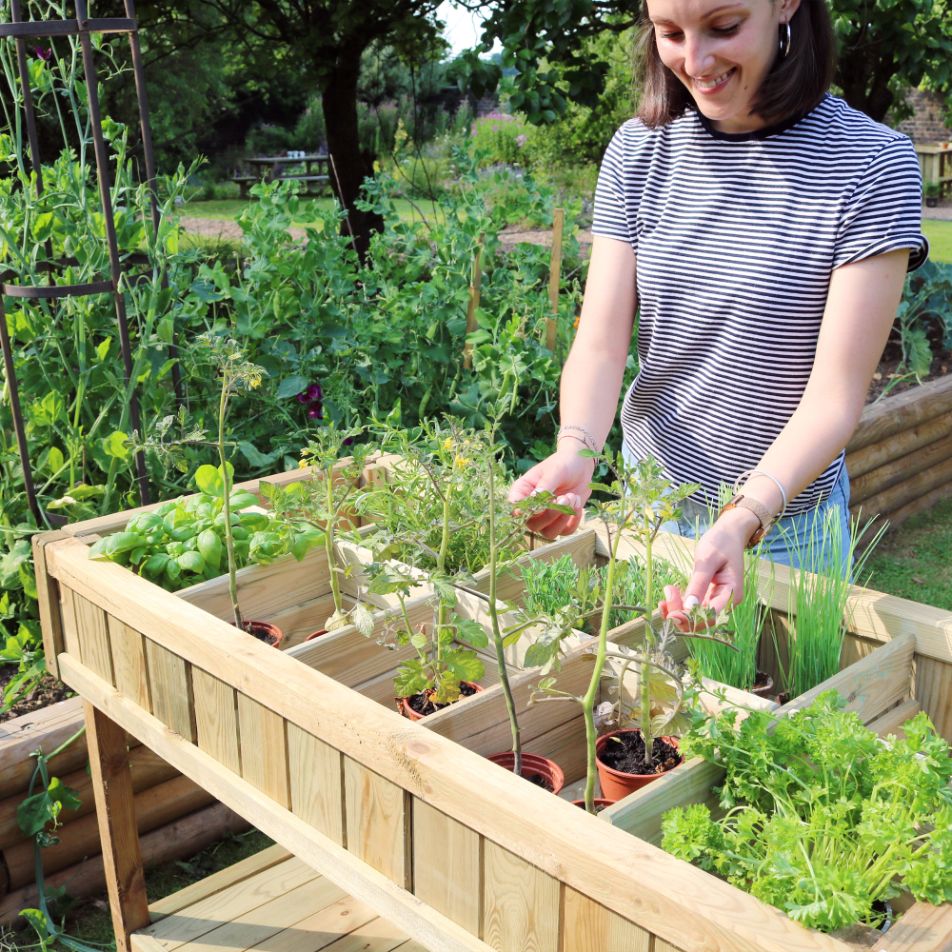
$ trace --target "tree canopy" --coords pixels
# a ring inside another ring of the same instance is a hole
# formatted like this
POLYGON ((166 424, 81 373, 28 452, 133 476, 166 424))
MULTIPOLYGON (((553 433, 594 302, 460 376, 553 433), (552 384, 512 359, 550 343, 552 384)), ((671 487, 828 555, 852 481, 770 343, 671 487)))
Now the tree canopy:
MULTIPOLYGON (((490 89, 500 78, 503 70, 478 58, 498 40, 504 48, 503 65, 514 69, 512 104, 535 122, 549 122, 561 115, 569 100, 594 105, 605 73, 605 60, 592 58, 584 40, 603 31, 622 32, 637 21, 637 7, 628 0, 461 0, 461 5, 486 13, 482 48, 469 54, 468 62, 474 81, 490 89)), ((904 106, 901 94, 905 89, 925 85, 943 95, 952 112, 952 2, 948 0, 831 0, 830 5, 840 52, 835 84, 849 103, 881 122, 891 108, 901 116, 904 106)))

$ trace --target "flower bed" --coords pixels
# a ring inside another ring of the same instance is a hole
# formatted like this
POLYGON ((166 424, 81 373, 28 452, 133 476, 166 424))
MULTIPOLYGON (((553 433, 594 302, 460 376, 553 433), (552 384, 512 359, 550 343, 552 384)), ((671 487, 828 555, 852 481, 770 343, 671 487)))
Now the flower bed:
MULTIPOLYGON (((48 534, 36 540, 47 651, 63 678, 101 712, 99 727, 115 721, 204 788, 358 898, 366 901, 428 947, 437 949, 600 950, 623 948, 664 950, 846 950, 845 942, 803 928, 776 911, 618 827, 644 822, 646 804, 669 788, 693 787, 701 797, 713 778, 693 766, 680 769, 594 818, 487 762, 479 755, 506 748, 508 731, 502 694, 496 687, 413 724, 381 705, 390 703, 378 681, 380 704, 345 685, 362 687, 387 676, 395 655, 344 630, 287 652, 277 652, 243 635, 196 604, 169 594, 118 566, 88 559, 89 536, 78 526, 69 534, 48 534)), ((915 705, 928 712, 946 738, 952 735, 952 627, 943 612, 856 588, 851 597, 849 658, 871 655, 837 676, 836 685, 866 721, 900 718, 915 705)), ((579 776, 584 752, 577 705, 528 702, 535 674, 524 672, 513 678, 528 750, 559 755, 568 778, 579 776)), ((941 950, 952 910, 916 907, 898 924, 885 949, 941 950)), ((114 797, 105 837, 123 884, 134 880, 135 856, 124 844, 123 810, 114 797)), ((278 613, 302 610, 301 587, 275 573, 263 589, 278 613)), ((144 925, 143 908, 128 891, 113 897, 122 932, 144 925)), ((584 680, 592 659, 583 646, 568 657, 559 680, 569 690, 584 680)), ((121 753, 105 731, 98 757, 120 773, 121 753)), ((772 604, 781 609, 790 574, 778 567, 772 604)))

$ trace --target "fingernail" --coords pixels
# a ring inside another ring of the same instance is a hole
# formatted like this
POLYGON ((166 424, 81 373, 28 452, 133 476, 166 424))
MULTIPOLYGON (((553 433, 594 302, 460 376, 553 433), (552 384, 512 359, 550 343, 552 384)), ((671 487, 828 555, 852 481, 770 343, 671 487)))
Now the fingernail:
POLYGON ((685 609, 689 611, 698 607, 700 603, 698 597, 691 595, 689 595, 684 598, 683 605, 685 609))

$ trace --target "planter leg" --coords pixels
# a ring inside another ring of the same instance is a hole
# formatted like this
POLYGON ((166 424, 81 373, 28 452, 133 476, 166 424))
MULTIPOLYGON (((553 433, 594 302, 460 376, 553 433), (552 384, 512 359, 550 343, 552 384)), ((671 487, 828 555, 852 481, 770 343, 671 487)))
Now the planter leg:
POLYGON ((142 860, 134 808, 134 801, 125 730, 89 703, 84 703, 87 740, 106 882, 116 940, 116 952, 131 952, 130 934, 150 923, 142 860))

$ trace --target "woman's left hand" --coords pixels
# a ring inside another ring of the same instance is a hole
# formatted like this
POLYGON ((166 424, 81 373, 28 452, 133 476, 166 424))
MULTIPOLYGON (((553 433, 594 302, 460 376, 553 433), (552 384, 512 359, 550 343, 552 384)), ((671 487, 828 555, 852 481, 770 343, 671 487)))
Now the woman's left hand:
POLYGON ((665 600, 658 605, 663 618, 671 619, 681 632, 709 626, 717 616, 731 605, 737 605, 744 598, 744 547, 759 524, 753 514, 744 510, 732 510, 721 515, 709 529, 701 536, 696 545, 693 572, 683 593, 677 586, 665 587, 665 600), (699 606, 706 609, 711 622, 706 625, 695 616, 689 614, 699 606))

